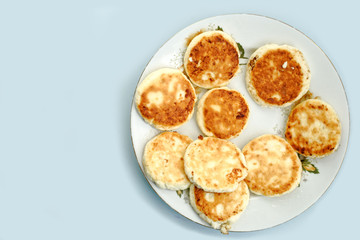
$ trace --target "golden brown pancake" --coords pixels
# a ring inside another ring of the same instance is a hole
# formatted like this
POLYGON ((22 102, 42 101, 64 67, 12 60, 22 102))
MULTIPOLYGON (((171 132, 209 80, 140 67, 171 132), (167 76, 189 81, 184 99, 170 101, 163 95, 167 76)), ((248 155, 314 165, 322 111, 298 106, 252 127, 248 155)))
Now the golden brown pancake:
POLYGON ((183 156, 187 146, 193 141, 188 137, 175 132, 163 132, 152 139, 146 144, 143 159, 143 164, 145 172, 149 179, 162 188, 174 190, 182 190, 188 188, 190 183, 184 171, 184 161, 183 156))
POLYGON ((156 128, 162 130, 172 130, 177 128, 188 121, 191 117, 193 113, 196 99, 196 93, 191 83, 181 71, 177 69, 166 68, 162 68, 148 75, 139 85, 135 97, 135 103, 138 110, 142 117, 156 128))
POLYGON ((231 36, 221 31, 209 31, 200 34, 193 38, 186 50, 184 57, 184 64, 185 70, 191 81, 197 86, 205 88, 213 88, 227 85, 232 78, 240 71, 239 64, 239 51, 236 42, 231 37, 231 36))
POLYGON ((263 106, 275 106, 284 107, 289 105, 299 99, 308 91, 310 84, 310 71, 303 55, 298 49, 287 45, 268 44, 256 50, 251 56, 247 65, 246 80, 248 91, 257 103, 263 106))
POLYGON ((228 193, 215 193, 207 192, 193 185, 190 186, 190 203, 193 208, 199 215, 203 219, 210 224, 213 228, 217 229, 221 229, 222 233, 227 233, 228 230, 230 230, 231 226, 240 216, 247 206, 249 201, 249 191, 248 187, 244 181, 241 181, 235 191, 228 193))
POLYGON ((314 157, 324 157, 334 152, 337 148, 339 144, 341 136, 341 124, 336 112, 330 105, 323 101, 318 99, 309 99, 295 106, 289 115, 286 127, 285 136, 286 139, 297 152, 305 156, 314 157))
POLYGON ((199 101, 197 109, 197 121, 198 125, 204 134, 208 136, 213 136, 224 139, 230 139, 238 136, 245 127, 249 118, 249 107, 245 99, 240 92, 226 88, 217 88, 207 91, 199 101))
POLYGON ((185 172, 191 182, 195 184, 198 187, 209 192, 230 192, 235 190, 238 186, 239 182, 245 178, 247 174, 246 162, 242 153, 234 144, 229 141, 212 137, 203 137, 191 143, 186 150, 184 157, 185 172))
POLYGON ((297 154, 291 146, 283 139, 275 135, 266 134, 268 135, 263 135, 252 140, 243 148, 243 153, 247 162, 248 170, 248 174, 245 181, 253 193, 268 196, 278 196, 293 191, 298 185, 301 178, 302 166, 297 154))

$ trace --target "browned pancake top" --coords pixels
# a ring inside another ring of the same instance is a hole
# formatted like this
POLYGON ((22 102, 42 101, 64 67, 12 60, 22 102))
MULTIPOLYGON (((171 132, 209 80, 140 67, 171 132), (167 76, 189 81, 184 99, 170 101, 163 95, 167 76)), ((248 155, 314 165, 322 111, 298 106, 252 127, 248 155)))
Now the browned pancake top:
POLYGON ((219 138, 226 139, 236 135, 241 132, 247 122, 249 115, 249 108, 246 101, 240 93, 236 91, 227 89, 216 89, 211 92, 205 99, 203 111, 205 128, 219 138))
POLYGON ((201 139, 199 139, 191 143, 186 150, 184 157, 185 171, 190 180, 198 186, 207 191, 216 192, 229 192, 234 190, 238 185, 240 181, 246 177, 247 173, 247 168, 245 160, 242 153, 236 146, 236 145, 229 141, 213 137, 206 137, 201 139))
POLYGON ((248 174, 245 180, 249 187, 253 192, 267 196, 274 196, 283 194, 290 191, 297 185, 300 180, 301 168, 301 163, 296 153, 288 143, 283 139, 274 135, 264 135, 250 141, 243 149, 243 153, 247 162, 248 168, 249 169, 248 174))
POLYGON ((250 61, 251 73, 251 81, 259 97, 266 103, 274 105, 282 105, 295 99, 300 94, 303 83, 303 75, 300 64, 293 59, 293 55, 289 51, 281 49, 274 50, 270 50, 258 59, 256 57, 250 61), (283 66, 286 61, 286 67, 283 66))
POLYGON ((158 185, 163 186, 167 186, 164 188, 174 188, 179 187, 188 186, 189 182, 184 170, 184 161, 183 156, 185 151, 187 147, 192 141, 189 137, 180 134, 176 132, 162 132, 146 144, 143 163, 147 173, 158 185))
POLYGON ((182 73, 173 73, 169 74, 163 73, 155 83, 147 87, 142 93, 140 102, 137 106, 142 116, 153 123, 153 124, 167 127, 176 126, 186 122, 189 116, 193 111, 196 97, 195 92, 189 81, 184 77, 182 73), (156 96, 161 96, 158 103, 150 100, 156 96))
POLYGON ((339 144, 341 132, 341 125, 335 110, 329 105, 322 100, 314 99, 309 99, 299 104, 293 109, 288 118, 285 135, 286 139, 296 151, 303 155, 319 157, 327 155, 334 151, 339 144))
POLYGON ((188 75, 192 81, 200 86, 210 86, 214 87, 223 85, 231 79, 237 73, 239 62, 239 58, 237 50, 233 44, 232 44, 219 33, 215 33, 210 36, 204 36, 192 49, 189 55, 190 62, 189 60, 186 67, 188 75))
POLYGON ((247 205, 248 200, 249 196, 248 188, 245 182, 241 181, 238 188, 234 192, 226 193, 208 193, 201 189, 194 186, 194 195, 196 206, 198 210, 205 214, 209 218, 214 221, 226 221, 231 217, 240 213, 244 210, 247 205))

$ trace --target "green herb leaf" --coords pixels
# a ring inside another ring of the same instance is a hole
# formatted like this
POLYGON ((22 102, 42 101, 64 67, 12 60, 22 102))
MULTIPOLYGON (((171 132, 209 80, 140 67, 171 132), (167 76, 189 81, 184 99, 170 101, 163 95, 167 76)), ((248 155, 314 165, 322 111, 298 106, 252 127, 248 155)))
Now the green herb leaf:
POLYGON ((318 168, 307 159, 305 158, 306 159, 302 160, 302 168, 303 170, 308 172, 311 173, 315 174, 319 174, 319 172, 318 168))
POLYGON ((245 51, 241 44, 237 42, 237 44, 240 54, 240 58, 245 59, 249 59, 243 55, 245 55, 245 51))
POLYGON ((216 26, 218 27, 214 30, 223 31, 223 30, 220 26, 216 26))
POLYGON ((301 162, 305 160, 306 160, 308 159, 304 156, 298 153, 297 152, 298 158, 299 158, 301 162))
POLYGON ((177 190, 176 192, 179 197, 181 198, 183 193, 183 190, 177 190))

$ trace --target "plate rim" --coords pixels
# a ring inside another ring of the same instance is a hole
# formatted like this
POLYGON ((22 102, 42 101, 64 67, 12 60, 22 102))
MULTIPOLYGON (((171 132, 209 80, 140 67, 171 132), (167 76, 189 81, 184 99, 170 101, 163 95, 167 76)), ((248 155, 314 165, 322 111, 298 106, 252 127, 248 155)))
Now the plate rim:
POLYGON ((348 131, 346 140, 346 144, 341 162, 333 178, 328 185, 320 195, 308 206, 302 211, 286 220, 271 226, 259 229, 247 230, 236 230, 230 229, 229 232, 251 232, 260 231, 273 228, 288 222, 294 219, 309 209, 316 204, 321 197, 323 197, 333 183, 341 169, 347 153, 350 138, 351 130, 350 132, 351 126, 350 110, 348 98, 342 79, 333 63, 322 48, 317 44, 308 36, 303 32, 291 25, 281 20, 275 18, 260 14, 252 13, 231 13, 225 14, 216 15, 200 19, 186 26, 179 30, 168 38, 155 52, 151 57, 145 66, 139 77, 135 88, 132 97, 131 105, 130 110, 130 130, 131 140, 133 151, 137 160, 138 165, 143 175, 151 188, 161 200, 167 204, 171 209, 183 217, 198 225, 213 229, 210 225, 206 225, 195 221, 184 215, 180 212, 174 208, 156 191, 150 182, 140 164, 140 159, 135 150, 133 137, 132 122, 132 112, 134 105, 134 98, 142 76, 150 63, 153 59, 159 50, 178 34, 180 32, 202 21, 210 20, 210 19, 218 17, 235 16, 247 16, 258 17, 268 19, 285 25, 289 27, 298 32, 309 40, 322 52, 329 62, 334 70, 337 76, 340 81, 342 88, 344 92, 346 102, 348 123, 348 131))

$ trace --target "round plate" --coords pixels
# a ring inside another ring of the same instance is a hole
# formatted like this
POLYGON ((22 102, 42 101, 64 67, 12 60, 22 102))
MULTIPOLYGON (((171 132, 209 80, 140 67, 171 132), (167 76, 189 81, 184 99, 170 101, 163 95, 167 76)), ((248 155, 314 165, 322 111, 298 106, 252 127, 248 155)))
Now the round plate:
MULTIPOLYGON (((331 184, 340 168, 346 152, 349 133, 349 110, 346 95, 340 78, 331 62, 322 50, 310 39, 301 32, 286 24, 277 20, 262 16, 247 14, 234 14, 213 17, 202 20, 187 27, 179 32, 165 43, 157 52, 149 62, 139 80, 140 83, 145 76, 153 71, 163 67, 181 68, 183 64, 183 56, 188 40, 196 33, 201 30, 214 30, 220 27, 227 33, 231 34, 235 41, 241 44, 245 51, 245 57, 249 57, 256 49, 265 44, 271 43, 292 45, 302 51, 310 67, 312 75, 310 89, 314 96, 318 96, 325 101, 332 105, 338 114, 342 125, 341 141, 338 150, 331 155, 321 159, 314 159, 310 160, 319 170, 319 174, 304 172, 299 187, 290 193, 279 197, 268 197, 251 195, 249 204, 237 222, 232 226, 231 231, 250 231, 268 228, 285 222, 300 214, 316 202, 331 184)), ((232 140, 241 150, 247 142, 256 137, 268 133, 283 136, 286 120, 289 112, 289 108, 282 109, 261 107, 255 103, 246 90, 245 81, 245 65, 241 65, 242 71, 232 80, 228 86, 241 92, 247 100, 250 108, 250 116, 247 127, 239 136, 232 140)), ((133 101, 131 111, 131 132, 134 149, 140 167, 143 172, 142 160, 144 145, 159 132, 143 120, 137 111, 133 101)), ((174 191, 161 189, 149 180, 149 183, 156 193, 172 208, 185 217, 205 226, 210 226, 200 218, 190 206, 186 191, 180 196, 174 191)), ((196 123, 195 114, 189 122, 177 129, 179 133, 186 135, 195 140, 201 133, 196 123)), ((248 59, 240 59, 240 63, 246 63, 248 59)), ((203 94, 204 90, 199 95, 203 94)))

